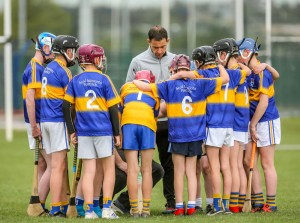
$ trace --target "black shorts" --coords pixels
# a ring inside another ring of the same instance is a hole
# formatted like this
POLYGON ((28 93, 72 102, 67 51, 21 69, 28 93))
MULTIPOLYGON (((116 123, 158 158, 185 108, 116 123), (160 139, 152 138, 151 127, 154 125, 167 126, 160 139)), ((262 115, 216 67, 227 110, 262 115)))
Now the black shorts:
POLYGON ((177 143, 171 142, 169 148, 168 152, 169 152, 186 156, 187 157, 200 156, 201 158, 202 150, 202 146, 203 140, 201 140, 199 141, 188 142, 182 143, 177 143))

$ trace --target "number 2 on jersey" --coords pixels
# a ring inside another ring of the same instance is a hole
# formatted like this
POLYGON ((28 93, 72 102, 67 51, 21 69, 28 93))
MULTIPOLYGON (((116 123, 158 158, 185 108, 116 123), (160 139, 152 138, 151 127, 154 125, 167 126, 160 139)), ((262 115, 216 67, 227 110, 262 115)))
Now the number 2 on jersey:
POLYGON ((86 105, 87 109, 99 109, 99 106, 97 105, 92 105, 92 104, 96 99, 96 94, 93 90, 89 90, 85 93, 85 97, 89 97, 90 98, 87 102, 86 105), (91 97, 88 95, 92 95, 91 97))

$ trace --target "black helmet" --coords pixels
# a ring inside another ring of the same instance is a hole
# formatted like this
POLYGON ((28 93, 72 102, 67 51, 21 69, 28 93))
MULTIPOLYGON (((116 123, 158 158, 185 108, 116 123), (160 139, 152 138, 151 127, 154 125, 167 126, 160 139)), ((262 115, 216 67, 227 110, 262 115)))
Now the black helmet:
POLYGON ((57 53, 62 54, 69 48, 75 48, 75 50, 77 50, 79 46, 77 38, 73 37, 74 36, 62 35, 58 35, 54 40, 52 47, 53 52, 57 53))
POLYGON ((75 63, 75 53, 79 46, 77 38, 73 37, 74 36, 62 35, 58 35, 54 40, 52 47, 52 51, 55 53, 62 54, 67 62, 67 66, 73 66, 75 63), (74 49, 74 58, 68 58, 66 54, 66 50, 70 48, 73 49, 74 49))
POLYGON ((192 60, 197 61, 199 62, 201 66, 208 64, 211 64, 216 62, 216 55, 214 50, 213 47, 209 46, 202 46, 194 49, 192 53, 192 60))
POLYGON ((224 51, 231 55, 230 56, 234 55, 238 55, 238 46, 236 42, 233 38, 226 38, 216 41, 213 45, 213 49, 214 47, 215 52, 222 51, 224 51))

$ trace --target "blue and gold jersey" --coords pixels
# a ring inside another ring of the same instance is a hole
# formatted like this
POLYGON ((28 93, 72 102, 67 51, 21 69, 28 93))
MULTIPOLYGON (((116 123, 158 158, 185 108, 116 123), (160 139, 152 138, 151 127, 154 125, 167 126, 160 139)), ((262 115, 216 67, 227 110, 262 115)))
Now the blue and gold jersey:
MULTIPOLYGON (((247 81, 245 80, 243 84, 238 85, 236 89, 235 100, 235 105, 234 122, 233 129, 234 131, 243 132, 248 132, 248 127, 250 119, 250 111, 249 106, 250 108, 248 89, 247 81)), ((231 68, 234 70, 240 70, 240 68, 237 63, 236 65, 231 68)))
POLYGON ((157 84, 150 84, 150 85, 155 96, 165 100, 168 119, 169 141, 178 143, 185 142, 189 142, 202 140, 206 138, 206 97, 219 91, 220 91, 222 82, 221 78, 216 78, 214 79, 198 79, 192 80, 188 79, 174 80, 170 80, 157 84))
POLYGON ((264 94, 268 95, 269 100, 268 101, 268 106, 264 114, 260 120, 258 121, 261 122, 273 120, 279 118, 279 113, 275 104, 275 100, 274 95, 275 94, 274 87, 274 81, 272 77, 272 74, 266 69, 259 74, 255 74, 252 72, 247 78, 247 83, 249 87, 250 112, 250 119, 252 119, 259 101, 260 94, 264 94))
POLYGON ((155 133, 157 129, 156 120, 159 110, 160 103, 158 98, 154 96, 152 92, 143 92, 138 89, 134 84, 129 82, 124 85, 121 89, 121 93, 120 94, 122 102, 121 103, 122 118, 121 119, 121 126, 128 124, 136 124, 145 126, 151 128, 155 133))
MULTIPOLYGON (((234 119, 235 103, 235 88, 240 84, 244 83, 246 75, 246 71, 234 70, 227 70, 230 79, 228 83, 222 86, 222 90, 212 95, 207 98, 207 111, 206 109, 207 117, 207 127, 216 128, 233 128, 234 119)), ((198 72, 206 78, 214 78, 220 76, 219 70, 214 64, 205 70, 198 70, 198 72)))
POLYGON ((62 105, 68 83, 72 79, 72 75, 70 70, 66 67, 66 63, 60 60, 56 59, 47 65, 42 75, 42 84, 41 93, 42 97, 41 106, 41 122, 64 122, 64 118, 62 110, 62 105))
POLYGON ((26 104, 26 98, 27 90, 30 89, 35 89, 35 110, 36 122, 38 123, 40 122, 40 118, 41 98, 41 77, 44 70, 44 68, 40 62, 34 58, 31 59, 31 60, 26 67, 26 68, 23 74, 22 81, 22 95, 23 99, 24 117, 26 123, 29 123, 29 121, 26 104))
POLYGON ((107 75, 103 74, 99 71, 93 70, 87 70, 82 73, 75 76, 70 82, 68 86, 66 94, 64 99, 75 105, 76 115, 75 124, 76 132, 78 136, 113 136, 113 131, 108 108, 119 103, 121 101, 119 96, 111 80, 107 75))

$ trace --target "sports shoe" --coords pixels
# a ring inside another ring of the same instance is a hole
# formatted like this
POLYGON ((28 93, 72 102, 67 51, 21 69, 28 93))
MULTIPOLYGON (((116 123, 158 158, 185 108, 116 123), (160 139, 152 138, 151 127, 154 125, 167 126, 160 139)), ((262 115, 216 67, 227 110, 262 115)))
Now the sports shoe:
POLYGON ((238 207, 239 211, 239 212, 243 212, 243 207, 238 207))
POLYGON ((206 207, 206 214, 207 214, 212 211, 210 210, 213 210, 213 206, 210 204, 209 203, 206 207))
POLYGON ((267 204, 263 204, 265 205, 260 209, 264 212, 269 212, 269 213, 277 211, 277 207, 272 207, 267 204))
POLYGON ((115 210, 115 211, 120 213, 123 214, 128 214, 130 213, 130 209, 126 209, 123 204, 122 204, 117 200, 116 200, 111 204, 111 208, 115 210))
POLYGON ((203 211, 202 207, 198 206, 195 206, 196 212, 198 213, 202 213, 203 211))
POLYGON ((232 213, 236 213, 240 212, 239 209, 239 207, 237 206, 233 206, 235 207, 229 207, 229 209, 232 213))
POLYGON ((107 219, 119 219, 119 217, 117 216, 112 208, 103 208, 102 211, 102 218, 107 219))
POLYGON ((186 213, 185 212, 184 208, 179 208, 174 211, 174 216, 182 216, 186 213))
POLYGON ((224 213, 224 214, 229 215, 233 213, 231 212, 230 209, 225 208, 224 213))
POLYGON ((91 212, 86 212, 85 215, 85 219, 98 219, 98 215, 93 211, 91 212))
POLYGON ((212 216, 223 213, 225 212, 221 209, 217 211, 216 209, 212 209, 207 215, 208 216, 212 216))
POLYGON ((76 208, 78 215, 78 217, 85 217, 85 211, 82 205, 78 205, 78 207, 76 204, 76 208))
POLYGON ((48 214, 49 217, 55 217, 62 218, 66 218, 66 215, 60 211, 57 212, 53 214, 52 215, 51 210, 48 214))
POLYGON ((196 209, 194 208, 187 208, 186 213, 186 215, 192 215, 196 213, 196 209))
POLYGON ((162 210, 162 214, 173 214, 176 209, 174 209, 176 208, 167 204, 165 206, 166 208, 163 212, 162 210))
POLYGON ((102 208, 101 210, 100 206, 96 206, 95 208, 94 206, 94 211, 100 219, 101 217, 102 219, 102 208))
POLYGON ((147 218, 150 217, 150 212, 145 212, 144 210, 141 214, 142 219, 143 218, 147 218))

